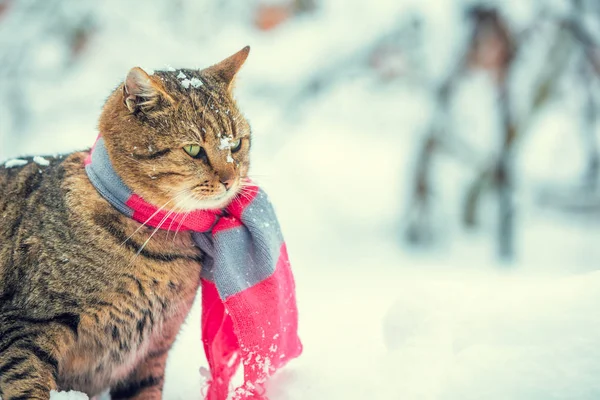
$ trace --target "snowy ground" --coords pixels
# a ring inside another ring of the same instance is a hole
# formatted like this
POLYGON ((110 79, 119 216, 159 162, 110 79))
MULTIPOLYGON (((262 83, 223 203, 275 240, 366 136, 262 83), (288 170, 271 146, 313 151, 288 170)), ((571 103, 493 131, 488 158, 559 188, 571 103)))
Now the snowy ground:
MULTIPOLYGON (((484 222, 481 232, 465 233, 456 227, 457 186, 463 185, 470 176, 447 161, 439 162, 441 220, 446 238, 432 255, 402 246, 399 232, 417 140, 431 110, 427 92, 401 83, 385 85, 365 72, 346 78, 292 110, 282 108, 319 70, 344 59, 369 40, 379 36, 411 7, 426 10, 430 25, 427 50, 432 75, 440 74, 440 64, 452 54, 451 40, 463 34, 458 16, 450 1, 391 1, 365 2, 327 1, 316 15, 299 19, 268 35, 249 29, 241 11, 223 27, 201 13, 200 5, 177 26, 163 22, 161 9, 139 9, 110 0, 98 10, 104 24, 80 63, 55 80, 34 75, 24 86, 34 100, 31 126, 25 142, 8 132, 0 131, 0 159, 27 153, 65 152, 89 146, 96 136, 95 123, 102 101, 131 67, 205 66, 249 44, 253 50, 237 84, 240 104, 254 127, 253 177, 270 192, 284 228, 296 277, 305 354, 276 376, 268 390, 272 400, 336 399, 535 400, 600 398, 600 274, 598 270, 600 230, 594 218, 573 219, 537 209, 531 191, 519 188, 519 216, 518 259, 511 265, 498 264, 494 258, 492 217, 484 222), (197 23, 199 34, 185 35, 197 23)), ((580 171, 579 137, 571 131, 569 106, 557 104, 522 145, 519 162, 525 171, 519 183, 526 189, 553 178, 568 181, 580 171)), ((200 345, 199 308, 194 308, 169 359, 165 391, 166 400, 200 398, 203 380, 200 370, 206 367, 200 345)), ((484 151, 492 147, 495 130, 489 126, 491 105, 485 94, 485 79, 473 78, 458 101, 458 123, 469 121, 471 139, 484 151)), ((530 11, 523 1, 509 8, 516 23, 524 23, 530 11)), ((52 42, 39 55, 41 65, 53 65, 52 42)), ((494 212, 492 201, 483 209, 494 212)))

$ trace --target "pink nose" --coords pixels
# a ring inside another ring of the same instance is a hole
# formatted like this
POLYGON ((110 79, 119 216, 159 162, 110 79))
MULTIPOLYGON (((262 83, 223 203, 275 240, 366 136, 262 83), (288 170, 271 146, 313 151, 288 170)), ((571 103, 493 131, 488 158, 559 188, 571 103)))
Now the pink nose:
POLYGON ((234 180, 232 179, 228 179, 220 182, 225 186, 225 188, 228 190, 233 186, 234 182, 234 180))

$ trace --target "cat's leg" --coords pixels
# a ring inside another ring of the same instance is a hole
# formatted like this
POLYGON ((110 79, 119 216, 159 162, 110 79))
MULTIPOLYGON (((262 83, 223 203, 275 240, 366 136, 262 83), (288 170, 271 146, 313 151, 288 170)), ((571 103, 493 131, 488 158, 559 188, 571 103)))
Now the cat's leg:
POLYGON ((179 327, 173 328, 169 334, 164 337, 153 346, 153 348, 142 362, 137 366, 132 374, 123 382, 110 390, 111 400, 157 400, 162 398, 162 393, 164 382, 165 369, 168 355, 170 349, 175 340, 179 327))
POLYGON ((146 358, 125 381, 110 390, 111 400, 122 400, 126 399, 145 400, 157 400, 162 398, 162 392, 164 381, 165 370, 168 353, 168 349, 150 353, 146 358))
POLYGON ((134 372, 128 379, 111 389, 111 400, 128 400, 132 399, 139 400, 158 400, 162 398, 162 393, 167 356, 167 351, 163 354, 156 355, 150 354, 144 361, 134 372))
POLYGON ((63 353, 65 344, 65 332, 53 325, 40 324, 17 320, 12 323, 7 323, 0 327, 0 396, 4 400, 23 400, 27 399, 44 400, 49 400, 51 390, 57 390, 57 383, 59 364, 59 354, 63 353))

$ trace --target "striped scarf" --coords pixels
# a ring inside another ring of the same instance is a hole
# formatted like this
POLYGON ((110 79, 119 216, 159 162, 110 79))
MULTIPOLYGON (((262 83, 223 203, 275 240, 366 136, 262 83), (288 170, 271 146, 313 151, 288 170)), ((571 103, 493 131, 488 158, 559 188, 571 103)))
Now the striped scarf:
POLYGON ((229 394, 230 381, 241 363, 244 369, 244 384, 233 391, 233 399, 266 399, 264 386, 269 376, 303 351, 297 334, 298 318, 294 282, 284 240, 273 208, 265 193, 256 186, 249 187, 224 210, 197 210, 185 215, 161 210, 145 201, 124 184, 113 168, 102 137, 100 137, 85 162, 85 168, 90 181, 104 198, 121 213, 148 226, 162 229, 191 231, 195 244, 205 253, 201 276, 202 298, 202 339, 211 374, 206 395, 206 400, 225 400, 229 394))

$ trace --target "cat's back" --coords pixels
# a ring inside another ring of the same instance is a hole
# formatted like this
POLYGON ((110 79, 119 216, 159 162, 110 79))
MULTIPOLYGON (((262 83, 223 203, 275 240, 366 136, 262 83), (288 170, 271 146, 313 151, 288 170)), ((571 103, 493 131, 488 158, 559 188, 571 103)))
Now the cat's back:
POLYGON ((5 198, 23 195, 20 189, 25 189, 25 184, 31 183, 35 175, 42 175, 44 170, 51 170, 53 165, 57 165, 62 158, 55 157, 47 157, 37 156, 35 157, 24 157, 12 159, 0 164, 0 201, 4 202, 5 198))
POLYGON ((64 184, 65 177, 69 174, 70 165, 82 157, 74 154, 69 156, 47 157, 36 156, 9 160, 0 166, 0 271, 10 262, 10 253, 13 253, 15 243, 20 243, 28 237, 47 229, 53 222, 63 220, 67 212, 64 184))
POLYGON ((23 218, 30 205, 38 203, 42 196, 49 200, 51 196, 60 195, 60 188, 65 175, 63 163, 64 157, 49 157, 35 156, 9 160, 0 166, 0 231, 7 229, 10 222, 20 217, 23 218), (46 192, 42 195, 41 191, 46 192))

